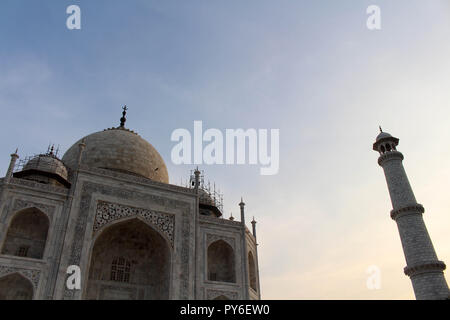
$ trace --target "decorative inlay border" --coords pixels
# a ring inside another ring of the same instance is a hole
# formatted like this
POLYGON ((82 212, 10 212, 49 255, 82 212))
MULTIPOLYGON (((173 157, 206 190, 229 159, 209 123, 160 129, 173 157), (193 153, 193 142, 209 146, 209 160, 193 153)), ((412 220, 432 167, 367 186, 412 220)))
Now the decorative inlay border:
POLYGON ((69 189, 50 185, 48 184, 40 183, 24 179, 18 178, 11 178, 10 183, 13 184, 25 186, 33 188, 38 190, 39 191, 43 191, 56 193, 61 194, 67 196, 69 189))
POLYGON ((100 290, 100 296, 102 296, 104 294, 105 290, 114 290, 127 292, 131 294, 131 298, 132 300, 136 300, 137 296, 137 289, 135 288, 124 287, 109 285, 101 285, 100 290))
POLYGON ((195 189, 188 188, 171 184, 167 184, 136 175, 105 169, 90 167, 83 164, 80 165, 80 169, 86 172, 106 176, 113 178, 121 179, 126 180, 130 182, 135 182, 146 185, 160 187, 174 191, 192 194, 195 194, 195 189))
MULTIPOLYGON (((147 194, 124 188, 120 188, 87 181, 82 183, 78 215, 76 219, 75 234, 70 250, 70 255, 68 261, 68 265, 80 265, 82 251, 84 243, 84 238, 86 231, 86 227, 89 216, 91 201, 94 193, 100 194, 121 199, 143 202, 151 204, 156 204, 167 208, 180 210, 182 214, 181 249, 180 257, 181 255, 180 294, 179 299, 189 299, 189 259, 190 213, 190 203, 184 201, 171 199, 159 196, 147 194)), ((64 288, 64 299, 73 299, 75 291, 64 288)))
POLYGON ((411 277, 420 273, 435 272, 441 272, 446 269, 446 264, 442 261, 435 261, 431 262, 427 262, 409 267, 408 266, 404 268, 404 272, 406 275, 411 277))
POLYGON ((13 206, 12 211, 14 213, 20 210, 27 208, 32 208, 32 207, 36 208, 40 210, 44 213, 51 219, 55 209, 55 206, 48 205, 32 201, 24 200, 20 199, 16 199, 13 206))
POLYGON ((216 234, 207 234, 206 237, 206 248, 208 248, 210 244, 216 241, 221 240, 225 241, 227 243, 235 250, 235 239, 230 237, 228 237, 216 234))
POLYGON ((423 214, 425 210, 424 211, 424 207, 420 204, 412 204, 395 210, 391 210, 390 215, 393 220, 395 220, 400 217, 409 214, 423 214))
POLYGON ((30 269, 21 268, 17 267, 5 266, 0 266, 0 277, 15 273, 19 273, 20 274, 26 278, 32 283, 34 288, 36 289, 39 283, 41 272, 40 270, 30 269))
POLYGON ((208 300, 212 300, 220 296, 224 296, 231 300, 237 300, 239 296, 237 292, 221 290, 212 289, 214 290, 209 289, 208 291, 207 289, 206 299, 208 300))
POLYGON ((238 221, 233 221, 221 218, 207 216, 201 215, 200 214, 199 218, 201 222, 214 223, 220 224, 223 225, 228 225, 236 227, 241 227, 242 225, 242 223, 238 221))
POLYGON ((174 233, 175 219, 174 215, 159 212, 146 209, 138 208, 102 201, 98 201, 97 205, 95 221, 94 220, 93 231, 95 233, 103 227, 116 220, 127 217, 141 217, 167 236, 172 247, 174 246, 174 233))

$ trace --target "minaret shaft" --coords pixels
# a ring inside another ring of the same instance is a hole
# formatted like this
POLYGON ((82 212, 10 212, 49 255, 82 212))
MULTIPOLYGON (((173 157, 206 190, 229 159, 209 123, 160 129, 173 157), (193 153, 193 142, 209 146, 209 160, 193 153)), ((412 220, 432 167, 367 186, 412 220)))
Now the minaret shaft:
POLYGON ((374 145, 374 149, 380 152, 380 156, 378 162, 384 171, 392 204, 391 218, 396 221, 407 265, 404 269, 405 274, 409 276, 412 283, 416 298, 420 300, 427 299, 445 299, 449 297, 449 289, 443 273, 445 266, 443 262, 438 260, 437 256, 423 219, 424 207, 417 202, 402 163, 403 155, 395 149, 399 139, 394 138, 387 134, 383 133, 383 138, 377 138, 377 142, 374 145))
POLYGON ((402 164, 403 157, 401 153, 397 151, 392 151, 390 155, 390 159, 384 159, 380 157, 380 160, 385 164, 383 167, 388 187, 392 205, 394 210, 408 205, 416 202, 416 200, 408 179, 406 173, 402 164))

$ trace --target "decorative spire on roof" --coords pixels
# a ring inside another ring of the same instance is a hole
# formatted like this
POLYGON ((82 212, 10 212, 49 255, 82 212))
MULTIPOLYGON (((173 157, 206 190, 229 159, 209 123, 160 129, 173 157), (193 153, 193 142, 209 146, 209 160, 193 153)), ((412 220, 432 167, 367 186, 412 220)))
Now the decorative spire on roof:
POLYGON ((128 109, 126 105, 121 109, 123 109, 122 116, 120 119, 120 127, 123 128, 124 128, 126 120, 126 112, 128 109))
POLYGON ((382 133, 383 132, 381 126, 379 126, 380 133, 382 133))

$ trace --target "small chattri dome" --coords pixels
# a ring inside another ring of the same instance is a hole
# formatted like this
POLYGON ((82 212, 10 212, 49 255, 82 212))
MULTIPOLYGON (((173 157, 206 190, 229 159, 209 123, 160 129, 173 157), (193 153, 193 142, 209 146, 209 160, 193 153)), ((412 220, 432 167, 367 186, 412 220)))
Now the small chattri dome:
POLYGON ((220 208, 220 202, 219 200, 215 198, 215 196, 200 188, 198 190, 199 196, 199 200, 200 214, 205 215, 213 215, 217 217, 223 216, 222 215, 220 208))
POLYGON ((376 141, 378 141, 385 138, 389 138, 392 137, 389 133, 385 132, 380 132, 376 138, 376 141))
POLYGON ((199 189, 199 202, 202 204, 211 205, 215 206, 215 202, 210 194, 204 190, 200 188, 199 189))
POLYGON ((14 177, 23 179, 36 181, 42 183, 49 184, 57 186, 70 187, 68 176, 68 171, 66 167, 62 161, 56 156, 51 152, 45 154, 40 154, 33 157, 29 160, 24 160, 26 161, 21 170, 14 173, 14 177))
POLYGON ((27 162, 23 167, 23 171, 32 170, 58 175, 68 181, 68 173, 67 169, 61 160, 49 154, 40 154, 27 162))
POLYGON ((376 138, 376 140, 374 144, 373 145, 373 150, 379 152, 383 154, 387 151, 396 151, 396 147, 399 143, 399 139, 394 137, 388 133, 382 131, 381 126, 380 128, 380 132, 376 138))

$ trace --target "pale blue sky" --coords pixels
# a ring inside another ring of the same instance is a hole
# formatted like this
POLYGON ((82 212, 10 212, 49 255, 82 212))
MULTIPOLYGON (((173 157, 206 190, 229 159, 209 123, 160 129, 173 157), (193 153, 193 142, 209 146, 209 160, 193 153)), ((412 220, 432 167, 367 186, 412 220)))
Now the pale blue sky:
POLYGON ((377 165, 377 154, 370 149, 379 126, 400 138, 399 150, 405 153, 405 166, 417 197, 427 210, 425 217, 439 257, 450 264, 450 249, 448 238, 450 200, 444 191, 449 189, 450 173, 449 87, 450 67, 450 4, 447 0, 413 1, 351 0, 331 1, 153 1, 145 0, 47 1, 1 0, 0 5, 0 105, 2 113, 0 171, 6 172, 10 154, 18 146, 21 157, 45 151, 49 142, 60 144, 63 152, 84 135, 118 125, 123 103, 129 106, 127 125, 153 144, 167 162, 171 183, 177 183, 189 173, 190 166, 175 166, 170 162, 171 134, 175 128, 193 129, 193 120, 202 120, 205 128, 243 128, 280 129, 280 173, 275 176, 259 176, 259 166, 205 166, 206 174, 225 192, 226 214, 238 212, 237 204, 242 194, 246 202, 249 216, 255 215, 259 223, 261 284, 264 298, 412 298, 412 287, 402 272, 404 260, 395 224, 389 217, 390 204, 382 170, 377 165), (381 291, 368 291, 365 285, 366 267, 376 264, 381 268, 384 280, 381 291), (66 7, 72 4, 80 5, 82 12, 82 30, 72 32, 66 28, 66 7), (366 27, 366 8, 373 3, 381 7, 382 31, 369 31, 366 27))

